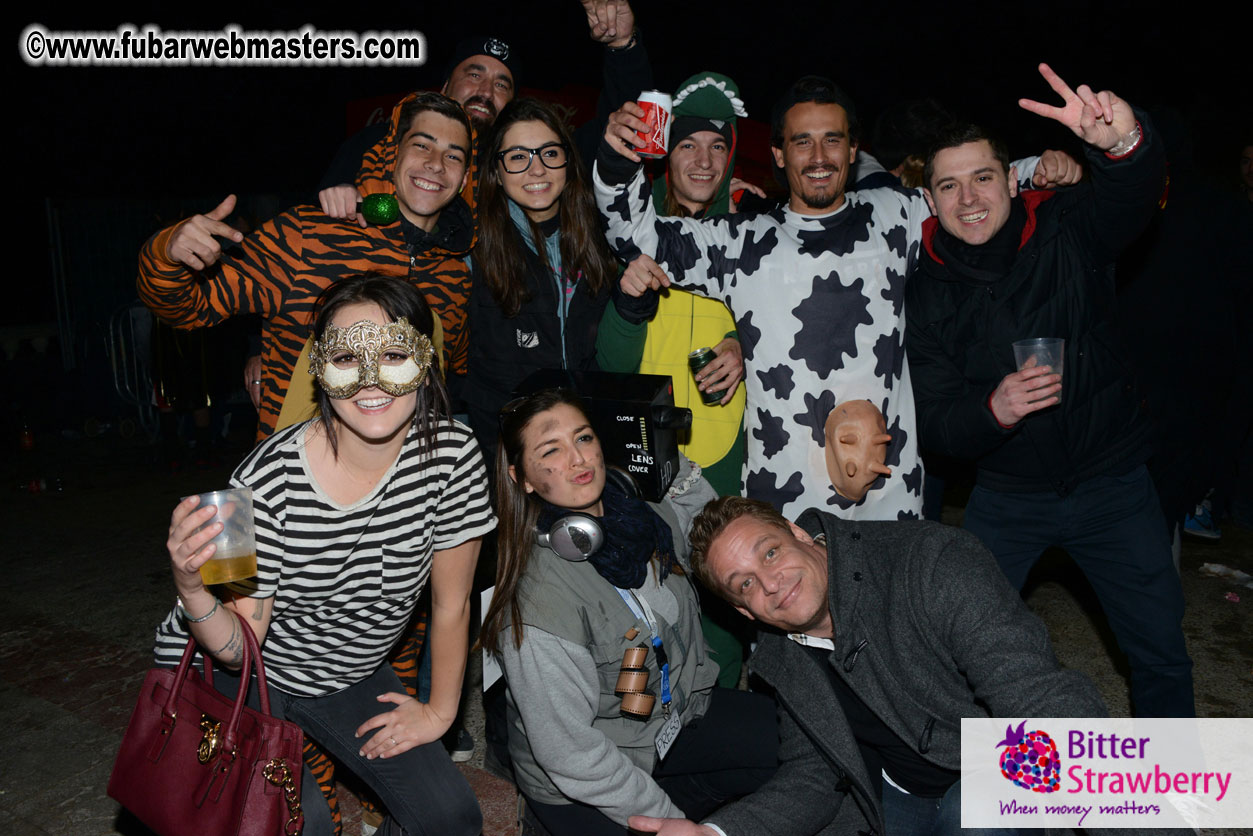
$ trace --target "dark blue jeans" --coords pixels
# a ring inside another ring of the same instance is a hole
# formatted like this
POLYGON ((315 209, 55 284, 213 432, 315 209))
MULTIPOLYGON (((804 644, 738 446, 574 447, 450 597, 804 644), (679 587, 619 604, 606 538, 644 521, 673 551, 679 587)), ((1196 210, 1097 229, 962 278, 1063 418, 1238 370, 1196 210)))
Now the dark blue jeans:
MULTIPOLYGON (((475 836, 481 832, 481 812, 473 792, 438 740, 386 759, 367 760, 357 753, 368 736, 357 740, 355 730, 367 720, 390 709, 393 704, 377 702, 376 696, 389 692, 406 693, 391 666, 386 663, 365 680, 340 692, 317 698, 296 697, 269 686, 269 696, 273 715, 299 725, 305 734, 373 790, 383 804, 388 817, 379 833, 436 836, 448 834, 475 836)), ((301 800, 305 815, 304 836, 329 836, 333 831, 329 809, 311 772, 304 768, 301 800)), ((215 667, 215 688, 233 698, 237 692, 239 678, 215 667)), ((257 707, 255 679, 249 691, 248 705, 257 707)))
POLYGON ((1111 628, 1131 667, 1131 696, 1136 717, 1195 717, 1191 662, 1182 631, 1184 601, 1180 579, 1174 567, 1162 512, 1147 469, 1142 465, 1123 475, 1096 477, 1083 482, 1066 498, 1052 492, 1015 494, 975 487, 966 509, 964 526, 979 537, 993 554, 1012 585, 1021 590, 1029 572, 1046 547, 1063 547, 1085 574, 1099 598, 1111 628))
POLYGON ((881 804, 886 836, 1018 836, 1022 831, 1010 828, 961 828, 961 780, 957 781, 941 798, 925 798, 904 793, 891 785, 885 780, 882 787, 881 804))

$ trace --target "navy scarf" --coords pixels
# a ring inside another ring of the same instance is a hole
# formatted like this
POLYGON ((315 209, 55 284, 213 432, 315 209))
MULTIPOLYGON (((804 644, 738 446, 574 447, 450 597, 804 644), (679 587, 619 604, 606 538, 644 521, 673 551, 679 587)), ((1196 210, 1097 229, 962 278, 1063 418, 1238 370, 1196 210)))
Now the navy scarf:
MULTIPOLYGON (((655 553, 660 561, 659 580, 664 581, 676 563, 670 526, 641 500, 627 494, 611 482, 607 482, 601 498, 604 515, 597 519, 605 533, 605 545, 588 560, 603 578, 616 587, 624 589, 638 589, 647 577, 647 564, 655 553)), ((571 512, 544 501, 538 519, 538 529, 547 532, 560 517, 571 512)))

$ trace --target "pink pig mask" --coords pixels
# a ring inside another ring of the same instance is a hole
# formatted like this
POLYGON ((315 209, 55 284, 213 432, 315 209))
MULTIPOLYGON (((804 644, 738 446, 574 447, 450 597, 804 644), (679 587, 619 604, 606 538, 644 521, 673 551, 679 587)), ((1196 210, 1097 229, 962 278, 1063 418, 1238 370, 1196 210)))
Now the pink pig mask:
POLYGON ((887 433, 884 415, 868 400, 845 401, 833 408, 825 423, 826 455, 827 468, 832 484, 840 496, 855 501, 861 501, 879 475, 890 476, 892 471, 884 463, 891 436, 887 433))

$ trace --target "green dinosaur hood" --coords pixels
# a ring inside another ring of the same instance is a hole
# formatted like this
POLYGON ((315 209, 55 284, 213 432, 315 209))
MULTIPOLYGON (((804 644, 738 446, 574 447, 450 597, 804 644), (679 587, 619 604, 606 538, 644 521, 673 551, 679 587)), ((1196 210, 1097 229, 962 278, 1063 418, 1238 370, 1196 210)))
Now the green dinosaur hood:
MULTIPOLYGON (((736 117, 747 117, 737 84, 728 76, 713 72, 700 72, 690 77, 680 85, 674 96, 672 121, 685 116, 693 116, 730 123, 731 145, 726 169, 722 181, 705 216, 725 215, 730 210, 730 187, 731 173, 734 169, 738 136, 736 117)), ((653 198, 656 211, 660 214, 664 214, 668 185, 668 174, 653 181, 653 198)))

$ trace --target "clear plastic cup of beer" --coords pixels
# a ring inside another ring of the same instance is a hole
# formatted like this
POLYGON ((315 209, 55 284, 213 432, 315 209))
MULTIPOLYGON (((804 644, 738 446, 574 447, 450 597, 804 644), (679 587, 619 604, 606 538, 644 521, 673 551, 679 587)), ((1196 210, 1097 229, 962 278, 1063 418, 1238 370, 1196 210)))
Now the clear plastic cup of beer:
POLYGON ((209 505, 215 507, 216 514, 198 530, 217 522, 222 522, 222 531, 209 542, 217 546, 214 554, 199 570, 205 586, 231 582, 255 576, 257 568, 254 521, 251 488, 232 488, 199 494, 197 509, 209 505))

